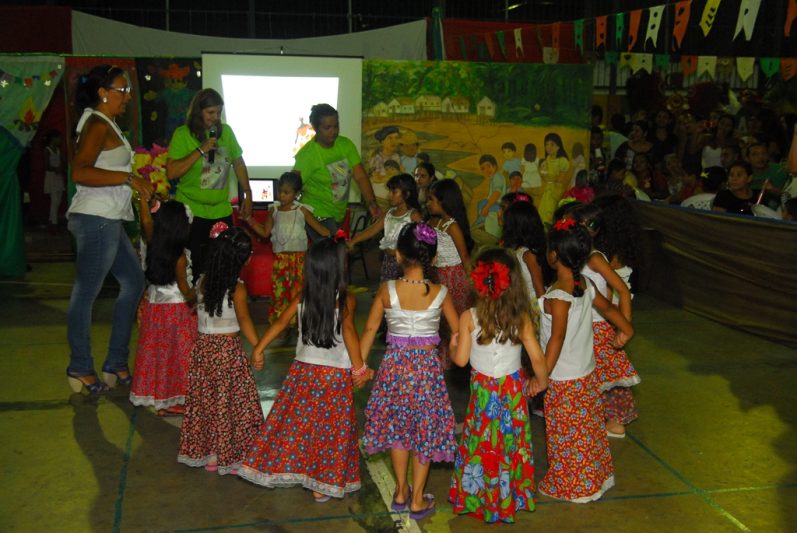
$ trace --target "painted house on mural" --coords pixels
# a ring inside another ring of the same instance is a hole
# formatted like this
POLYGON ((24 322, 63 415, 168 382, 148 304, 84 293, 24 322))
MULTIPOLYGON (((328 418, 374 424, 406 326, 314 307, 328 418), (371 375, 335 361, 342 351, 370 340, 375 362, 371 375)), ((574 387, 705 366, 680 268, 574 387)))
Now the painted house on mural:
POLYGON ((447 97, 442 100, 442 112, 447 114, 464 115, 469 113, 470 107, 470 101, 467 97, 459 96, 453 96, 451 97, 447 97))
POLYGON ((477 115, 481 121, 487 121, 491 120, 495 118, 496 110, 496 104, 489 97, 485 96, 477 103, 477 110, 476 108, 477 115))
POLYGON ((387 104, 390 115, 395 116, 411 116, 415 114, 415 102, 413 98, 407 97, 395 97, 387 104))
POLYGON ((442 101, 441 97, 434 95, 421 95, 416 98, 415 101, 416 112, 424 116, 437 116, 441 113, 442 107, 442 101))
POLYGON ((370 111, 369 116, 376 117, 385 118, 389 116, 389 110, 388 105, 384 102, 380 102, 375 105, 371 107, 370 111))

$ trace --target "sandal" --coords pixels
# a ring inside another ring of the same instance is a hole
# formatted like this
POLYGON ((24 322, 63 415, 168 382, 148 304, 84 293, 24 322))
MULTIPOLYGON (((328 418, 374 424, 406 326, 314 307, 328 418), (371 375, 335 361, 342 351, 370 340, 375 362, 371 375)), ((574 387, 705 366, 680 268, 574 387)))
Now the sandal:
POLYGON ((331 498, 331 496, 322 494, 321 493, 317 493, 313 490, 313 496, 315 503, 324 503, 328 502, 331 498))
POLYGON ((404 502, 397 502, 396 500, 397 494, 394 495, 391 505, 391 510, 398 512, 405 511, 407 510, 408 502, 410 501, 412 494, 412 490, 409 486, 409 492, 407 497, 404 502))
POLYGON ((427 505, 424 509, 416 511, 411 510, 413 509, 409 506, 410 513, 409 515, 411 519, 416 521, 421 520, 429 516, 435 512, 435 500, 433 494, 424 494, 423 499, 427 504, 427 505))
POLYGON ((118 383, 124 386, 129 386, 132 382, 133 377, 126 365, 117 369, 111 369, 105 364, 102 369, 104 379, 110 388, 112 388, 118 383), (121 372, 127 374, 125 377, 120 376, 121 372))
POLYGON ((164 409, 159 409, 156 414, 160 417, 183 416, 185 413, 185 405, 177 405, 164 409))
POLYGON ((84 388, 88 391, 90 395, 96 395, 109 392, 110 388, 105 383, 99 380, 94 372, 86 375, 76 375, 68 369, 66 372, 68 380, 70 386, 75 393, 80 393, 84 388), (92 383, 87 383, 84 378, 94 377, 95 379, 92 383))

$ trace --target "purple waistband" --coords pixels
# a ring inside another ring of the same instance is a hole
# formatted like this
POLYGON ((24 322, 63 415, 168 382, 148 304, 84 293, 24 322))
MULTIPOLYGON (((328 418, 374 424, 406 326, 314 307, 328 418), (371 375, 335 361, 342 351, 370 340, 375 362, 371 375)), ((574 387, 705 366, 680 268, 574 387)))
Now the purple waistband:
POLYGON ((436 345, 440 343, 440 336, 438 335, 418 337, 408 337, 398 336, 388 333, 386 336, 387 343, 394 346, 399 347, 419 346, 432 345, 436 345))

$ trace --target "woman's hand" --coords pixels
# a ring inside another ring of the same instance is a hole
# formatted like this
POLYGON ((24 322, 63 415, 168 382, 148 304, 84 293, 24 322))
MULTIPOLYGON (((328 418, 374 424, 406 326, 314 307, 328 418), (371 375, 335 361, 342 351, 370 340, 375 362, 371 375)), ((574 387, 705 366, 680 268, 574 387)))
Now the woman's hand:
POLYGON ((215 137, 209 137, 203 141, 200 145, 200 150, 205 154, 212 150, 216 149, 218 144, 218 139, 215 137))
POLYGON ((128 182, 130 186, 134 191, 138 192, 142 201, 149 202, 152 197, 153 193, 153 185, 150 181, 138 176, 132 175, 132 179, 128 182))
POLYGON ((256 351, 252 353, 252 366, 257 370, 262 370, 264 367, 264 357, 263 352, 261 349, 260 351, 256 351))

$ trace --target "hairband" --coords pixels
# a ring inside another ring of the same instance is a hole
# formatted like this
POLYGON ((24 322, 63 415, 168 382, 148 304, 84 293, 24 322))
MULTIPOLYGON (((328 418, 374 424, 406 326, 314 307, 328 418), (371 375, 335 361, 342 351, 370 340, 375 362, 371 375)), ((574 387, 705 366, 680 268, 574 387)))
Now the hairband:
POLYGON ((214 239, 224 232, 230 228, 226 223, 222 221, 217 221, 212 227, 209 234, 210 238, 214 239))
POLYGON ((576 221, 572 218, 562 218, 555 222, 553 226, 555 230, 560 231, 567 231, 571 229, 576 226, 576 221))
POLYGON ((348 234, 345 230, 341 228, 336 231, 332 238, 336 243, 343 241, 347 241, 349 239, 349 235, 348 234))
POLYGON ((487 296, 494 300, 498 299, 510 285, 509 267, 500 262, 486 262, 480 261, 470 275, 478 294, 482 296, 487 296))
POLYGON ((418 223, 414 229, 414 234, 416 238, 420 241, 430 245, 436 244, 437 240, 437 233, 434 229, 427 225, 422 223, 418 223))
POLYGON ((161 206, 161 202, 156 198, 150 207, 150 214, 154 214, 158 212, 161 206))
POLYGON ((531 199, 527 194, 523 193, 516 193, 515 200, 516 201, 531 203, 531 199))

